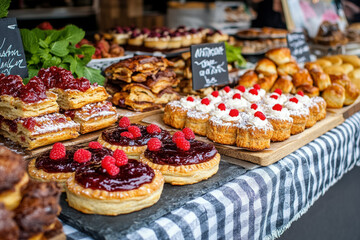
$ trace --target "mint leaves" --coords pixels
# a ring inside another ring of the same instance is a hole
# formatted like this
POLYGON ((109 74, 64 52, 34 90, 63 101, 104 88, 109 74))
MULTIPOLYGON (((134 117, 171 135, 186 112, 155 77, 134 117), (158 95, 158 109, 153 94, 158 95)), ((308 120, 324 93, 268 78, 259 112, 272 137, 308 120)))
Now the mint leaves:
POLYGON ((29 78, 23 80, 26 82, 34 76, 36 76, 40 68, 47 68, 53 66, 58 66, 71 71, 76 78, 85 77, 92 83, 98 83, 99 85, 103 85, 105 80, 100 70, 98 70, 86 67, 87 64, 91 59, 95 51, 95 47, 88 45, 82 45, 79 49, 74 46, 83 39, 86 33, 81 29, 73 25, 67 25, 66 27, 60 30, 41 30, 37 28, 31 30, 27 29, 21 29, 21 35, 24 47, 29 73, 29 78))
POLYGON ((10 5, 11 0, 1 0, 0 3, 0 18, 2 18, 7 17, 8 13, 8 9, 10 5))
POLYGON ((236 47, 231 45, 226 42, 225 43, 226 52, 227 60, 230 64, 231 63, 235 62, 236 65, 240 67, 244 67, 246 65, 246 61, 241 54, 241 47, 236 47))

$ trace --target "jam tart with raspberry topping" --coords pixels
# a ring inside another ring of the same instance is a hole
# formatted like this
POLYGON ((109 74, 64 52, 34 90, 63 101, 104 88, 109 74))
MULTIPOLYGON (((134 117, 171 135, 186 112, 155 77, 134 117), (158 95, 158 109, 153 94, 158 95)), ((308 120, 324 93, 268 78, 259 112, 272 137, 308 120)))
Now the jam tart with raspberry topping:
POLYGON ((165 182, 174 185, 182 185, 193 184, 209 178, 218 172, 220 156, 213 144, 200 141, 193 139, 196 137, 190 129, 186 128, 181 132, 176 132, 173 137, 173 139, 160 142, 159 140, 152 140, 148 142, 148 148, 140 157, 139 161, 148 165, 155 170, 159 170, 162 174, 164 176, 165 182))

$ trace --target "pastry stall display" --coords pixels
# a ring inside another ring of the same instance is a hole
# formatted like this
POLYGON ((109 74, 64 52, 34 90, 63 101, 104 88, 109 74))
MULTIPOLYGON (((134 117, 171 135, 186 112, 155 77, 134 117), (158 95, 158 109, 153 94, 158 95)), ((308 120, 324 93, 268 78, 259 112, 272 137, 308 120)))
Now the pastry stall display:
POLYGON ((316 36, 313 40, 314 42, 318 44, 330 46, 343 45, 347 43, 348 41, 345 34, 340 29, 337 23, 331 23, 327 21, 324 21, 320 26, 316 36))

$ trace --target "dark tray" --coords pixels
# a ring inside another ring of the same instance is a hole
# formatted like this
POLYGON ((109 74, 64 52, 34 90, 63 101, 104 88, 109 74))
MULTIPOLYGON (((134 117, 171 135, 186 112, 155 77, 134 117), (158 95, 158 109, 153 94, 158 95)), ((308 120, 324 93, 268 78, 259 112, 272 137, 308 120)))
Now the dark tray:
POLYGON ((246 172, 244 168, 222 161, 221 161, 218 173, 209 179, 196 184, 183 186, 173 186, 169 184, 165 184, 160 200, 154 206, 133 213, 115 216, 90 215, 84 214, 68 206, 65 193, 62 194, 60 202, 62 209, 60 216, 60 219, 65 223, 72 226, 96 239, 119 239, 125 237, 128 233, 143 227, 173 210, 180 207, 187 202, 208 192, 219 187, 246 172))

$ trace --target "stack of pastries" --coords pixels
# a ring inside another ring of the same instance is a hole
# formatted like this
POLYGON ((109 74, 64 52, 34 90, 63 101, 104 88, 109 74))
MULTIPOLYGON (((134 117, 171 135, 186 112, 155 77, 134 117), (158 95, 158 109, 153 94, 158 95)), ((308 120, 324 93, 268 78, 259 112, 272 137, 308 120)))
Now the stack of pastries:
POLYGON ((79 132, 85 133, 97 130, 112 125, 117 119, 117 113, 110 103, 105 101, 108 97, 108 95, 103 87, 96 84, 91 85, 89 81, 85 78, 75 79, 70 71, 56 67, 52 67, 47 69, 43 69, 25 85, 19 76, 9 75, 10 76, 0 75, 0 134, 28 149, 32 149, 59 141, 75 138, 79 136, 79 132))
POLYGON ((45 183, 30 181, 25 169, 25 163, 21 156, 14 153, 4 147, 0 147, 0 228, 0 238, 12 240, 21 239, 66 239, 62 229, 62 225, 57 218, 61 209, 58 202, 59 201, 60 191, 57 185, 51 182, 45 183))
POLYGON ((326 117, 326 103, 322 97, 307 97, 301 90, 294 95, 290 94, 285 94, 279 89, 275 89, 273 93, 268 93, 257 84, 252 87, 246 88, 243 86, 239 86, 233 89, 226 87, 219 91, 215 91, 206 97, 201 99, 190 96, 182 98, 178 101, 173 101, 166 105, 163 118, 164 123, 173 127, 181 129, 185 127, 192 129, 195 133, 202 136, 206 136, 211 140, 218 143, 233 145, 254 151, 258 151, 270 147, 270 141, 278 142, 288 139, 291 135, 300 133, 326 117))
POLYGON ((170 67, 173 63, 162 57, 146 56, 140 55, 132 58, 126 59, 112 65, 105 69, 105 74, 108 81, 108 89, 113 95, 112 102, 116 105, 136 111, 147 111, 163 107, 168 102, 179 98, 178 94, 171 88, 177 85, 179 81, 176 76, 176 74, 170 67))

